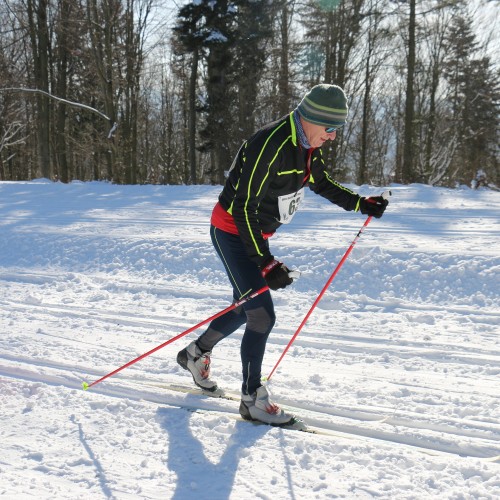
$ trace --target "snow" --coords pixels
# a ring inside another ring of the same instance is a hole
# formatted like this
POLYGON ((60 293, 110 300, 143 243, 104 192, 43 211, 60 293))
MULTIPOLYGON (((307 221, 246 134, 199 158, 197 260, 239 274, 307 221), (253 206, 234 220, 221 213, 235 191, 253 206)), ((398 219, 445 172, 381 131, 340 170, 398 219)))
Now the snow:
MULTIPOLYGON (((210 186, 118 186, 105 183, 53 183, 41 181, 0 184, 0 496, 10 499, 289 499, 496 499, 500 497, 500 356, 499 351, 500 193, 484 190, 434 188, 421 185, 393 185, 391 203, 383 219, 372 221, 268 384, 276 401, 292 408, 311 424, 331 433, 314 435, 238 421, 236 402, 169 391, 160 384, 192 385, 191 377, 176 364, 176 352, 204 329, 163 348, 84 392, 80 386, 98 379, 228 306, 231 295, 227 280, 209 240, 209 216, 221 188, 210 186), (198 407, 214 411, 187 411, 198 407)), ((270 241, 274 253, 289 266, 303 271, 300 279, 285 291, 273 292, 278 319, 269 341, 263 368, 267 375, 365 220, 360 214, 348 213, 308 192, 299 214, 270 241)), ((213 350, 213 376, 228 392, 237 393, 240 386, 239 344, 242 334, 239 330, 213 350)), ((350 186, 366 195, 382 192, 382 188, 350 186)))

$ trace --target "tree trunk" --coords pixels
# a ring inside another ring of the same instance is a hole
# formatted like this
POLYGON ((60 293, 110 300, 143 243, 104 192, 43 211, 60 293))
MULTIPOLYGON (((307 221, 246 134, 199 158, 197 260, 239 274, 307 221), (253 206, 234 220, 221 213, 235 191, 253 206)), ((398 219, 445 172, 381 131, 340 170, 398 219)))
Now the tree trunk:
MULTIPOLYGON (((37 89, 49 92, 49 73, 48 69, 49 63, 49 36, 47 24, 47 12, 48 0, 39 0, 37 4, 34 0, 27 0, 28 19, 32 52, 33 56, 34 82, 37 89)), ((49 98, 39 92, 36 97, 37 109, 36 123, 40 171, 42 176, 48 179, 52 179, 53 173, 50 157, 50 119, 49 98)))
MULTIPOLYGON (((63 99, 67 99, 68 60, 69 58, 68 35, 66 22, 70 19, 72 2, 68 0, 60 0, 60 9, 57 29, 58 47, 57 75, 56 76, 56 95, 63 99)), ((62 182, 66 183, 70 181, 71 177, 68 166, 67 150, 66 145, 66 105, 61 102, 56 109, 55 137, 56 155, 59 177, 62 182)))
POLYGON ((289 67, 289 15, 287 2, 285 2, 281 11, 281 23, 280 28, 281 40, 280 61, 278 87, 278 110, 279 116, 283 116, 289 111, 290 103, 289 67))
POLYGON ((215 170, 215 182, 218 184, 223 184, 225 180, 224 173, 225 169, 230 167, 231 161, 228 144, 228 126, 232 119, 228 114, 228 110, 230 106, 228 72, 228 59, 230 56, 226 49, 226 44, 214 44, 211 48, 207 63, 208 86, 209 112, 208 124, 209 123, 208 135, 213 153, 213 161, 212 165, 215 170))
POLYGON ((188 120, 189 161, 190 169, 190 175, 189 184, 197 184, 196 153, 196 94, 198 73, 199 53, 198 49, 193 49, 191 62, 189 84, 189 94, 188 99, 189 103, 188 120))
MULTIPOLYGON (((102 8, 102 15, 100 14, 96 0, 87 0, 87 13, 90 36, 95 59, 96 69, 102 94, 101 97, 104 103, 105 114, 109 117, 111 127, 116 121, 116 115, 114 99, 113 56, 114 32, 115 28, 114 23, 113 2, 110 0, 103 1, 102 8)), ((106 147, 107 173, 107 179, 119 182, 119 175, 115 165, 116 155, 114 139, 112 137, 106 147)))
POLYGON ((373 49, 374 41, 372 33, 368 32, 368 44, 365 71, 365 88, 363 100, 363 110, 361 136, 361 144, 360 161, 357 178, 358 186, 366 183, 368 179, 368 150, 369 146, 368 142, 370 117, 371 111, 371 85, 372 81, 371 68, 371 60, 373 49))
POLYGON ((416 59, 416 42, 415 38, 416 22, 416 0, 410 0, 410 11, 408 41, 407 78, 404 129, 404 145, 403 154, 402 177, 403 183, 410 183, 414 181, 414 122, 415 111, 414 108, 415 103, 414 90, 414 79, 416 59))

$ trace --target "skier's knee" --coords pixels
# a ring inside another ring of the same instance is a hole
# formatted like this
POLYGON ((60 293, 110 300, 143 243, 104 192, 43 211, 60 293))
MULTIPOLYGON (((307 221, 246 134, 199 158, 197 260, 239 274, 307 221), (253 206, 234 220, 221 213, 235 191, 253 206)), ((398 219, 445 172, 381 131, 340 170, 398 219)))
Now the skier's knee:
POLYGON ((254 309, 248 310, 246 311, 247 319, 247 328, 255 332, 263 334, 269 334, 275 324, 276 318, 274 310, 270 311, 263 307, 259 307, 254 309))

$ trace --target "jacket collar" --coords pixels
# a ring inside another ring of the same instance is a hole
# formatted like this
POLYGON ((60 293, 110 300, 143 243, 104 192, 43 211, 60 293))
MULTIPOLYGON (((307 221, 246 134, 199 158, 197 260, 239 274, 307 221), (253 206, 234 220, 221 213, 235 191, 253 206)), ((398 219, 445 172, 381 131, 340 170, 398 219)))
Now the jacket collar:
POLYGON ((290 113, 290 118, 292 129, 292 141, 295 146, 297 146, 297 139, 300 145, 300 146, 307 150, 311 148, 310 144, 308 142, 306 135, 304 131, 300 120, 300 116, 296 109, 290 113))

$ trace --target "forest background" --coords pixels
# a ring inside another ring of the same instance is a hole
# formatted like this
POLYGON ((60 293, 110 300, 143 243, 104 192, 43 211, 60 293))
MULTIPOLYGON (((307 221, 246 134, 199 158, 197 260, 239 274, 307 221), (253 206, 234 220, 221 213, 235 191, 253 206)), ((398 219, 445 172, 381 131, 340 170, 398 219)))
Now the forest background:
POLYGON ((0 5, 0 180, 28 180, 41 177, 68 182, 75 180, 105 180, 125 184, 221 184, 238 148, 257 128, 292 111, 310 86, 324 82, 342 85, 349 97, 350 117, 335 141, 324 148, 336 179, 360 184, 419 183, 450 186, 474 183, 480 174, 493 186, 499 181, 500 29, 498 0, 261 0, 198 0, 178 3, 155 0, 4 0, 0 5))

